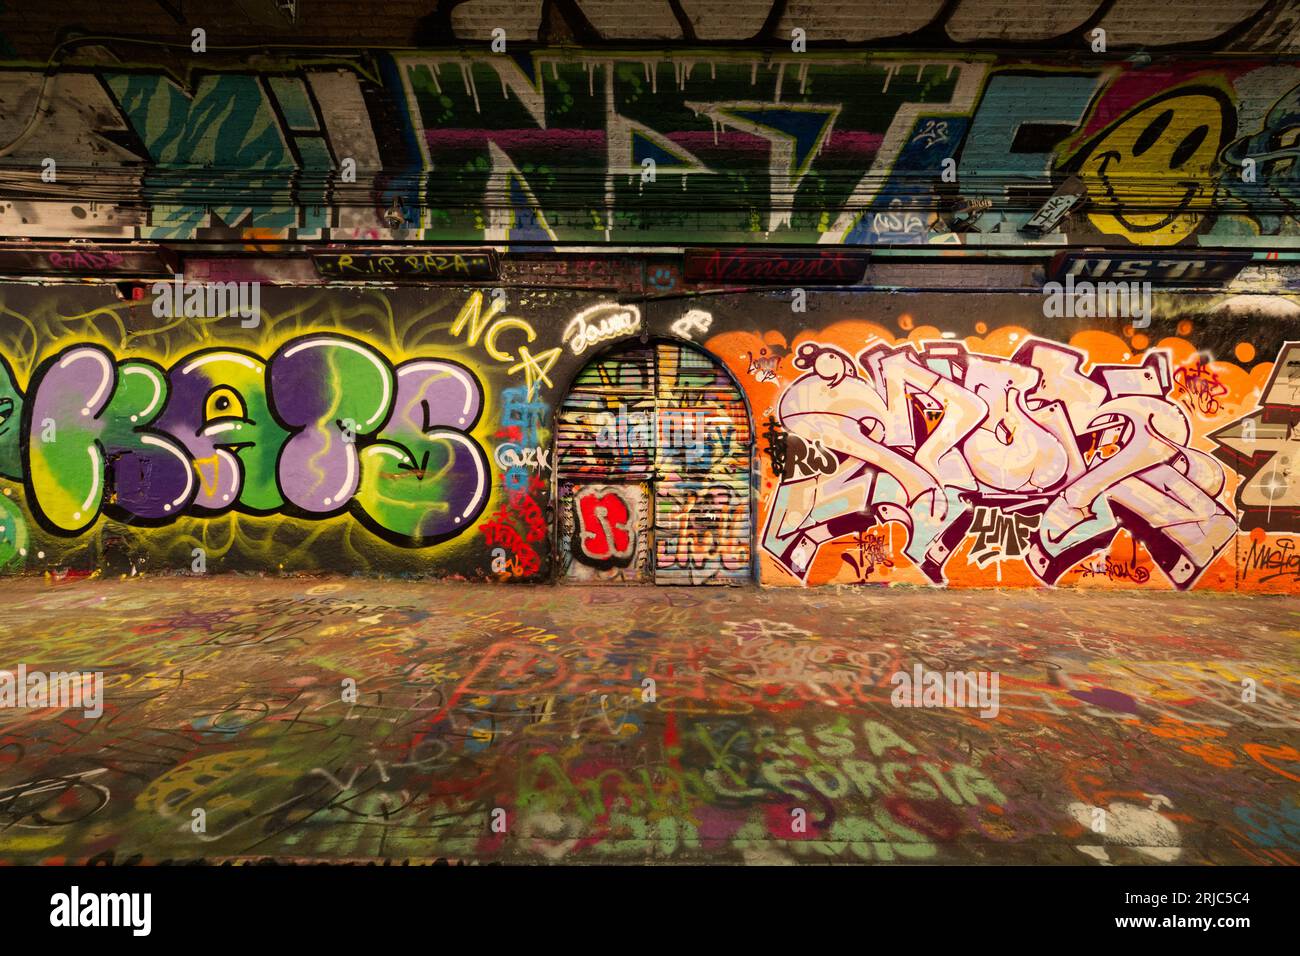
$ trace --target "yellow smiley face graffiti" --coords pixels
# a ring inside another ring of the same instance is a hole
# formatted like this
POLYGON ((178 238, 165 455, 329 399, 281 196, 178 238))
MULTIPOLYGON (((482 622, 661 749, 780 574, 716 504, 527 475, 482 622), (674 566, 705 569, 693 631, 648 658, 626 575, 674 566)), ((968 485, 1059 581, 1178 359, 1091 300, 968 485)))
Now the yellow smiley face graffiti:
POLYGON ((1065 169, 1078 175, 1088 187, 1091 209, 1088 215, 1093 225, 1104 233, 1121 235, 1138 244, 1171 244, 1191 236, 1211 208, 1216 190, 1214 166, 1219 151, 1232 132, 1232 107, 1223 93, 1207 86, 1170 91, 1130 111, 1085 145, 1065 164, 1065 169))

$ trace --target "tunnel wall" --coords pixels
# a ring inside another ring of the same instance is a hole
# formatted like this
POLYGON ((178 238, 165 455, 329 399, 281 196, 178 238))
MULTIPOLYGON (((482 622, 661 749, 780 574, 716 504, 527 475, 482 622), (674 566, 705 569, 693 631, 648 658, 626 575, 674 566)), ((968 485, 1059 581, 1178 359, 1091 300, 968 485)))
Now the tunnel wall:
POLYGON ((551 384, 572 375, 577 356, 560 346, 558 323, 591 302, 589 297, 565 293, 517 293, 507 313, 482 289, 362 291, 262 288, 257 326, 237 316, 215 319, 154 315, 161 296, 126 302, 108 288, 5 286, 0 345, 8 380, 3 445, 5 532, 0 544, 6 570, 196 570, 324 571, 544 579, 550 574, 548 495, 551 384))
MULTIPOLYGON (((557 576, 553 415, 579 368, 604 348, 646 337, 689 340, 720 361, 743 390, 754 419, 757 572, 763 584, 1133 587, 1293 591, 1300 577, 1295 541, 1300 488, 1293 477, 1300 389, 1300 304, 1290 295, 1156 294, 1149 320, 1050 314, 1043 293, 831 291, 742 293, 634 301, 586 291, 475 288, 261 288, 260 319, 173 317, 161 289, 140 301, 122 300, 113 286, 0 283, 0 564, 6 573, 100 574, 333 571, 541 582, 557 576)), ((704 495, 682 506, 695 523, 678 558, 700 584, 721 567, 710 547, 713 503, 704 495)))
POLYGON ((1293 532, 1299 503, 1291 484, 1300 365, 1300 314, 1292 297, 1157 294, 1150 320, 1055 314, 1045 294, 971 293, 826 294, 809 298, 802 313, 789 293, 722 297, 711 302, 715 329, 706 342, 745 387, 763 445, 758 524, 762 581, 769 584, 898 583, 997 586, 1037 585, 1292 590, 1297 584, 1293 532))
POLYGON ((160 69, 138 47, 124 49, 118 62, 65 64, 52 71, 13 61, 0 70, 0 165, 13 186, 0 201, 0 236, 166 241, 397 241, 554 243, 703 243, 1020 246, 1031 242, 1022 229, 1074 177, 1091 197, 1035 241, 1053 243, 1284 249, 1297 246, 1294 128, 1300 112, 1300 69, 1267 56, 1100 56, 1081 37, 1068 54, 1051 57, 954 51, 770 51, 700 47, 674 50, 540 49, 499 54, 486 48, 408 51, 341 49, 311 56, 267 55, 255 68, 216 49, 160 69), (955 228, 941 215, 959 200, 988 204, 977 229, 955 228), (21 135, 40 107, 40 133, 21 135))

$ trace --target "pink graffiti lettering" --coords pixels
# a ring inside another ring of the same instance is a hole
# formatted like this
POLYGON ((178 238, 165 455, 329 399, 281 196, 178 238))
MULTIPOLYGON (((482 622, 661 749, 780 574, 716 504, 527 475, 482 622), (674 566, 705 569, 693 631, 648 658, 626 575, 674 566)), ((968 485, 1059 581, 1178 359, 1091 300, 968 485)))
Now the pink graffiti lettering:
POLYGON ((1226 485, 1223 469, 1211 456, 1190 447, 1193 432, 1185 410, 1169 396, 1174 384, 1167 351, 1152 351, 1138 365, 1097 365, 1084 372, 1086 355, 1072 348, 1031 338, 1009 359, 970 352, 960 343, 941 341, 895 347, 876 345, 854 358, 838 348, 812 343, 801 345, 792 364, 804 374, 783 391, 776 417, 789 436, 834 452, 836 465, 832 473, 786 468, 766 520, 762 546, 792 574, 804 579, 822 543, 892 521, 907 528, 906 555, 935 583, 945 582, 944 565, 968 534, 976 534, 972 561, 1018 558, 1046 584, 1107 547, 1120 528, 1129 529, 1176 588, 1189 588, 1233 538, 1237 523, 1220 499, 1226 485), (1010 525, 981 508, 1016 514, 1010 525))

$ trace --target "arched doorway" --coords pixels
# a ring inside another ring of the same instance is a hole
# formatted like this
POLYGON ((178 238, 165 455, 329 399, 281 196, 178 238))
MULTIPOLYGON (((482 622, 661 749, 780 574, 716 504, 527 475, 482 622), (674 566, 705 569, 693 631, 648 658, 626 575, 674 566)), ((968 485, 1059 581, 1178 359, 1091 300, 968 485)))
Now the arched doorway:
POLYGON ((744 396, 723 366, 698 349, 673 341, 634 341, 598 355, 578 373, 556 417, 557 538, 561 581, 574 583, 738 584, 753 580, 752 431, 744 396))

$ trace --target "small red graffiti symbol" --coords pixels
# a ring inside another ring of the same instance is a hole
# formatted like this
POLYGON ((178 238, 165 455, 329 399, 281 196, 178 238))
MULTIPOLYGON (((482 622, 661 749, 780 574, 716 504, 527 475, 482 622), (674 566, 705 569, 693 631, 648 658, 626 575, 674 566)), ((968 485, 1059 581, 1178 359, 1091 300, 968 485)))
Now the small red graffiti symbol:
POLYGON ((1228 389, 1208 366, 1205 358, 1198 358, 1196 365, 1180 367, 1173 372, 1173 380, 1175 387, 1175 396, 1189 409, 1208 416, 1216 414, 1221 408, 1220 398, 1228 393, 1228 389))
POLYGON ((580 494, 576 499, 579 521, 579 546, 584 557, 593 562, 603 563, 631 559, 634 550, 635 533, 631 526, 632 517, 626 502, 615 492, 609 491, 601 495, 592 493, 580 494))

